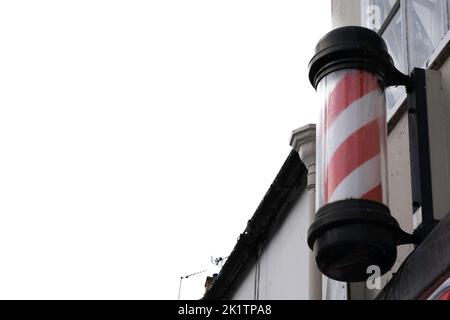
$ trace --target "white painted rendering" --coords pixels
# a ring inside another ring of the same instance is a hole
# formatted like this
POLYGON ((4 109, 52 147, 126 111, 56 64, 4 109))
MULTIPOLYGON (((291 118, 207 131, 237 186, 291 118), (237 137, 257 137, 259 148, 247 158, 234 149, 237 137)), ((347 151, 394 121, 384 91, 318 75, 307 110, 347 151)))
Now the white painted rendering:
POLYGON ((360 0, 331 0, 332 20, 332 28, 335 28, 352 25, 357 25, 357 26, 361 25, 361 7, 360 0))
POLYGON ((256 300, 255 289, 256 282, 255 280, 256 268, 256 264, 252 264, 249 271, 243 275, 242 274, 238 280, 238 284, 234 288, 232 293, 230 296, 232 300, 256 300))
POLYGON ((309 282, 310 250, 307 244, 307 230, 309 226, 309 218, 308 213, 312 204, 307 192, 304 192, 287 215, 285 219, 268 238, 266 243, 267 245, 262 251, 259 263, 260 272, 259 283, 259 288, 256 275, 257 263, 253 263, 249 271, 240 279, 238 279, 235 290, 231 295, 231 299, 241 300, 248 299, 252 300, 257 298, 262 299, 284 299, 288 300, 303 299, 309 299, 310 295, 309 282))
POLYGON ((299 153, 300 158, 305 165, 308 171, 307 190, 315 189, 316 179, 316 124, 310 124, 297 129, 292 132, 291 139, 290 143, 291 147, 299 153))
MULTIPOLYGON (((298 152, 301 159, 308 171, 307 185, 306 190, 308 194, 310 206, 309 207, 309 225, 313 222, 316 211, 315 205, 316 201, 315 197, 316 179, 316 127, 314 124, 310 124, 293 131, 291 139, 291 146, 298 152)), ((322 276, 316 265, 313 252, 310 250, 309 264, 309 286, 310 290, 309 299, 319 300, 322 299, 322 276)))

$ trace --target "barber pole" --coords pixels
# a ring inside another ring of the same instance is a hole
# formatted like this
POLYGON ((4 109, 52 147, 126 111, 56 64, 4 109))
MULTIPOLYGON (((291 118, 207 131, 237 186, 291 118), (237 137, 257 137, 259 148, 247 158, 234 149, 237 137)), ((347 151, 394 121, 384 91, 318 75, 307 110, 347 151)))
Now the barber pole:
POLYGON ((364 70, 350 69, 335 72, 323 78, 319 84, 318 88, 325 100, 321 113, 321 119, 319 127, 319 138, 318 163, 321 174, 319 183, 323 187, 319 189, 318 208, 328 203, 346 199, 365 199, 379 202, 387 203, 386 172, 385 158, 386 152, 386 131, 385 96, 378 77, 370 72, 364 70))
POLYGON ((317 211, 313 222, 308 231, 308 245, 314 252, 317 265, 320 271, 330 279, 347 282, 362 282, 367 280, 367 267, 377 266, 384 275, 394 264, 397 255, 396 244, 411 241, 412 236, 402 231, 397 221, 390 214, 387 197, 386 120, 386 106, 384 90, 387 86, 408 84, 409 78, 396 69, 390 56, 385 42, 377 33, 365 28, 351 26, 334 29, 322 38, 317 44, 314 56, 309 65, 309 76, 311 84, 317 89, 323 98, 320 118, 317 126, 316 193, 316 203, 317 211))

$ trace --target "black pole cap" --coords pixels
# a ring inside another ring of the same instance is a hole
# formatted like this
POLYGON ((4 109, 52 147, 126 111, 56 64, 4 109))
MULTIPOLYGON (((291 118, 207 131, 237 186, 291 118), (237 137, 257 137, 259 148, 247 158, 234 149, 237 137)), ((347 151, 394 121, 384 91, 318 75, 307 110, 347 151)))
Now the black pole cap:
POLYGON ((315 220, 308 230, 308 245, 314 252, 317 265, 320 271, 326 276, 335 280, 347 282, 359 282, 366 281, 370 275, 366 272, 368 267, 374 265, 379 266, 381 274, 384 274, 392 268, 397 256, 396 247, 398 243, 399 235, 403 235, 398 223, 390 214, 389 208, 381 203, 369 200, 359 199, 349 199, 334 202, 321 207, 316 214, 315 220))
POLYGON ((363 27, 353 26, 348 26, 335 29, 330 32, 323 37, 316 46, 315 50, 315 54, 309 64, 309 78, 312 85, 315 89, 322 78, 331 73, 339 70, 348 69, 363 69, 378 75, 383 82, 385 87, 396 85, 405 85, 409 90, 410 84, 410 78, 396 69, 392 59, 388 52, 387 46, 382 37, 372 30, 363 27))

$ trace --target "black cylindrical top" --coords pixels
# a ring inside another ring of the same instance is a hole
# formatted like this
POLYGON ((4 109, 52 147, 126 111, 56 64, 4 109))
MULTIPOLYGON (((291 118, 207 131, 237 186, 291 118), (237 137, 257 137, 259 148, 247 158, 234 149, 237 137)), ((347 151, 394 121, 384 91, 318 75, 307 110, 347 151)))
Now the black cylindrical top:
POLYGON ((395 68, 393 61, 388 52, 387 46, 384 40, 375 32, 367 28, 354 26, 348 26, 335 29, 328 33, 320 40, 316 47, 314 56, 310 62, 309 67, 309 79, 314 88, 316 88, 321 79, 332 72, 344 69, 357 68, 364 69, 368 71, 379 75, 381 79, 386 81, 393 73, 398 72, 395 68))

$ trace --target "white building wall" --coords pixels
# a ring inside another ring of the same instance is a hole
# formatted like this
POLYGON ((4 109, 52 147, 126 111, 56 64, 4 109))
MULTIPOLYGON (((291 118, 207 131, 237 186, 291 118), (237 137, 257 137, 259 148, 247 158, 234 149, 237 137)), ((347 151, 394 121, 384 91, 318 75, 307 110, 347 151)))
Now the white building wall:
POLYGON ((310 250, 307 244, 307 231, 310 224, 310 220, 308 216, 310 206, 314 206, 314 199, 310 199, 307 192, 304 192, 283 223, 280 229, 275 233, 270 241, 268 246, 261 256, 260 268, 259 299, 309 299, 309 278, 310 250))
POLYGON ((361 25, 361 9, 360 0, 331 0, 332 20, 332 28, 335 28, 352 25, 361 25))
POLYGON ((238 280, 238 285, 236 285, 233 293, 230 298, 233 300, 255 300, 255 282, 256 266, 254 263, 245 275, 241 275, 241 279, 238 280))
POLYGON ((253 265, 249 271, 240 280, 231 298, 239 300, 248 299, 271 299, 275 300, 280 299, 309 299, 309 280, 310 250, 307 244, 307 233, 310 223, 309 213, 311 204, 314 207, 314 199, 308 196, 306 189, 282 222, 273 226, 274 232, 266 239, 267 247, 263 248, 259 262, 253 265), (259 287, 256 271, 259 266, 259 287))
MULTIPOLYGON (((410 164, 409 141, 408 118, 405 112, 388 136, 387 142, 388 164, 388 190, 389 206, 392 216, 396 218, 403 230, 409 233, 413 233, 412 205, 410 164)), ((412 244, 397 247, 397 258, 392 270, 382 277, 381 286, 383 287, 392 277, 393 272, 396 272, 401 265, 414 248, 412 244)), ((361 298, 366 299, 374 299, 380 291, 375 289, 369 290, 364 283, 365 293, 365 297, 360 297, 354 294, 353 297, 357 299, 361 298)))

